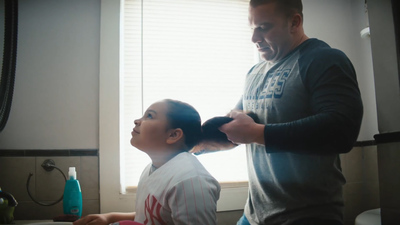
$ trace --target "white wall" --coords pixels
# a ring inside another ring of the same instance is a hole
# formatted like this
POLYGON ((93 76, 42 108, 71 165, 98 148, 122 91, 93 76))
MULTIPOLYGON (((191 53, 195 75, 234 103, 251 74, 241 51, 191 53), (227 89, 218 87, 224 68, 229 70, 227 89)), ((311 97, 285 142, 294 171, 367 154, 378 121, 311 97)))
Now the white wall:
MULTIPOLYGON (((4 43, 4 22, 1 22, 0 25, 0 43, 3 43, 4 43)), ((0 18, 4 18, 5 14, 4 13, 5 8, 4 7, 4 0, 0 0, 0 18)), ((4 61, 3 60, 3 49, 4 48, 0 47, 0 62, 4 61)), ((0 44, 0 45, 1 47, 2 45, 0 44)), ((2 21, 1 19, 0 21, 2 21)))
POLYGON ((326 41, 331 47, 340 49, 350 58, 355 68, 364 106, 364 116, 358 141, 374 140, 373 135, 378 134, 377 118, 375 94, 370 39, 362 39, 359 32, 368 25, 368 17, 364 9, 364 0, 337 0, 333 1, 329 0, 303 0, 304 14, 304 25, 306 34, 310 37, 314 37, 326 41))
POLYGON ((369 10, 371 18, 370 22, 371 26, 371 31, 372 51, 374 55, 374 73, 376 88, 377 104, 378 112, 379 132, 382 133, 400 132, 400 86, 398 65, 396 47, 395 35, 393 17, 391 10, 391 0, 370 0, 369 2, 370 10, 369 10))
MULTIPOLYGON (((99 98, 100 0, 35 0, 35 1, 19 1, 19 33, 17 66, 14 99, 9 120, 5 128, 0 134, 0 149, 84 149, 99 148, 99 98)), ((373 81, 371 53, 369 40, 361 39, 359 35, 360 30, 365 27, 364 0, 303 0, 305 19, 305 30, 309 37, 314 37, 324 40, 333 47, 343 50, 352 61, 356 69, 364 103, 365 113, 359 140, 373 140, 373 135, 378 133, 377 126, 375 97, 373 81)))
POLYGON ((16 77, 13 102, 9 119, 5 128, 0 134, 0 149, 91 149, 98 148, 98 116, 99 99, 98 101, 100 22, 100 2, 96 0, 37 0, 33 1, 19 1, 19 11, 18 44, 16 77))

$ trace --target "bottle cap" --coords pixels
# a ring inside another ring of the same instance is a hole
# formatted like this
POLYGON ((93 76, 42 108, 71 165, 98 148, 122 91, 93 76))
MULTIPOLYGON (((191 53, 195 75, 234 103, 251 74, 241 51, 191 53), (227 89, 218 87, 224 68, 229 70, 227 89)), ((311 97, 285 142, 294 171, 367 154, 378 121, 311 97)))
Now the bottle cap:
POLYGON ((69 167, 69 172, 68 173, 70 180, 72 176, 73 179, 76 179, 76 172, 75 167, 69 167))

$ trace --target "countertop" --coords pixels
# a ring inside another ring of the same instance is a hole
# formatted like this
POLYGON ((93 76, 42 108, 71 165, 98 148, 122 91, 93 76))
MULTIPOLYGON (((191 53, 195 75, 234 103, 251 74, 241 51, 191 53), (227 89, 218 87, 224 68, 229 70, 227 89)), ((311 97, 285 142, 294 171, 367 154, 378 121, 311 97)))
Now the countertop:
POLYGON ((54 222, 51 220, 16 220, 15 219, 14 224, 9 224, 12 225, 28 225, 26 224, 33 225, 72 225, 72 222, 54 222))

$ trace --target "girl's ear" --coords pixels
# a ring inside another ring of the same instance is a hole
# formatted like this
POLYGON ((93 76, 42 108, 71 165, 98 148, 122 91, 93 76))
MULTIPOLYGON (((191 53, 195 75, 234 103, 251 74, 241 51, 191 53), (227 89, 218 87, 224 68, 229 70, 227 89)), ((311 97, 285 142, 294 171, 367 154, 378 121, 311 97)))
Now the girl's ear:
POLYGON ((183 140, 183 133, 182 129, 178 128, 174 129, 172 129, 169 131, 169 135, 166 141, 168 145, 169 144, 173 144, 181 140, 182 138, 183 140))

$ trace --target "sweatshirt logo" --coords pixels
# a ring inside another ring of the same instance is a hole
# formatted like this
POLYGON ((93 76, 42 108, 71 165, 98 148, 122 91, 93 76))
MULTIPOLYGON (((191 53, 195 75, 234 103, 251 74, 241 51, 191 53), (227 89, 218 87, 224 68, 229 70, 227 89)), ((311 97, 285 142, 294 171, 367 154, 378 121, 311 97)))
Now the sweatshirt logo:
POLYGON ((146 218, 144 222, 145 225, 149 224, 153 225, 157 224, 158 225, 166 225, 167 223, 162 220, 161 214, 162 206, 154 196, 148 195, 148 196, 145 201, 145 216, 146 218))
POLYGON ((281 98, 283 94, 285 85, 288 78, 290 74, 290 69, 285 69, 287 70, 280 70, 276 71, 270 75, 269 76, 266 83, 265 83, 263 91, 260 96, 260 99, 269 98, 281 98))
POLYGON ((252 85, 246 88, 248 92, 244 95, 244 100, 246 101, 244 106, 246 110, 252 110, 254 111, 260 109, 266 109, 273 99, 278 99, 282 98, 288 78, 289 78, 291 73, 291 69, 284 69, 282 70, 276 70, 268 73, 264 76, 263 74, 254 74, 255 79, 248 85, 252 85))

